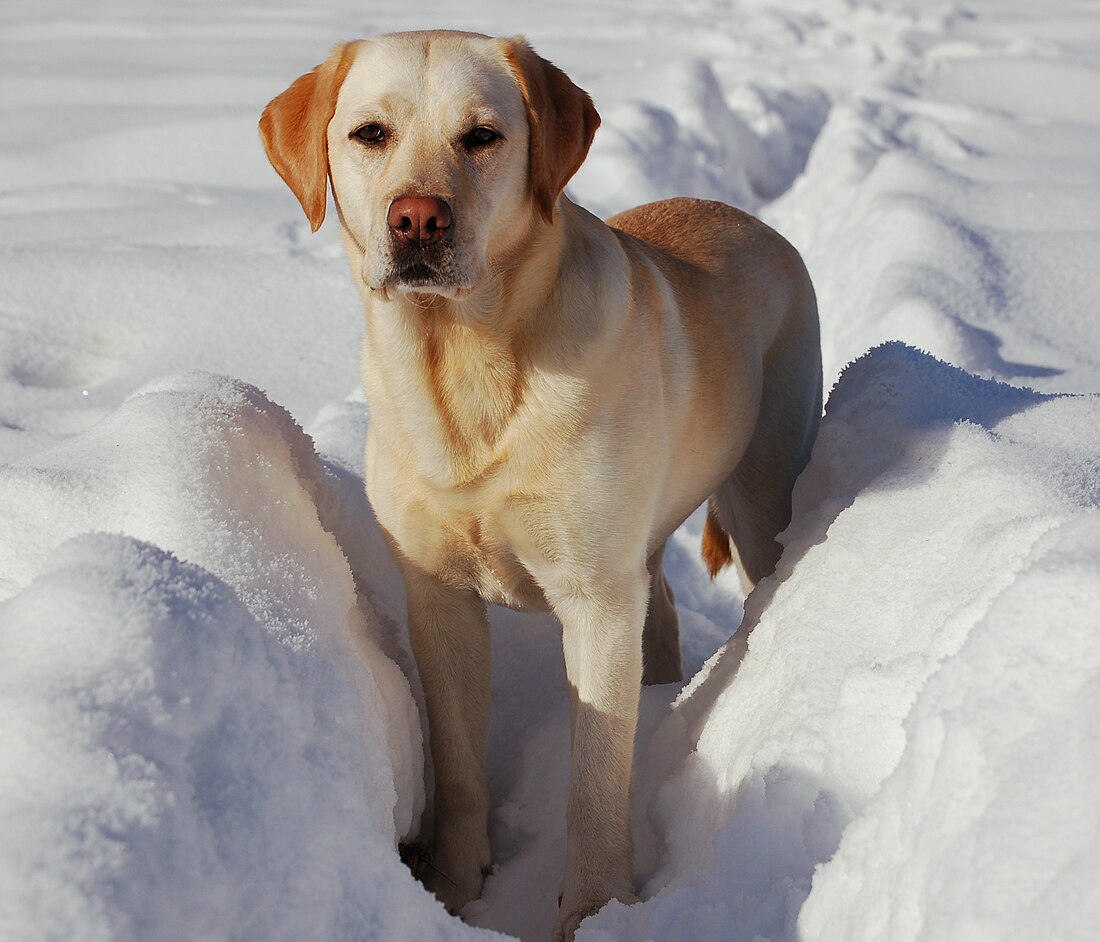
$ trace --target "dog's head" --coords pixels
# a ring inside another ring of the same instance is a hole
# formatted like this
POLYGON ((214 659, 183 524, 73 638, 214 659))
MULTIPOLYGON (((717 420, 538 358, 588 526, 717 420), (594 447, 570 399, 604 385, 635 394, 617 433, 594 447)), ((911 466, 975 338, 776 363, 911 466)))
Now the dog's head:
POLYGON ((522 242, 533 225, 552 223, 558 197, 586 155, 600 120, 588 96, 557 68, 536 54, 523 39, 496 39, 469 33, 426 32, 391 34, 338 46, 326 62, 297 80, 267 106, 259 124, 269 160, 300 201, 315 232, 324 220, 329 178, 344 228, 362 255, 362 279, 372 289, 387 294, 408 291, 454 296, 476 286, 495 263, 522 242))

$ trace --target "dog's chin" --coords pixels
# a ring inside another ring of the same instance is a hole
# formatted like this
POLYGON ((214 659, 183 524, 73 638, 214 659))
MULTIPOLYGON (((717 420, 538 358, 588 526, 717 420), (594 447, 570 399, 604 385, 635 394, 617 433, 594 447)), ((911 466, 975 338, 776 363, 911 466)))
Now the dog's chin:
POLYGON ((370 287, 388 301, 402 296, 415 300, 437 297, 452 299, 460 298, 474 287, 474 281, 449 267, 440 270, 422 261, 418 261, 402 267, 391 267, 381 278, 371 279, 370 287))
POLYGON ((455 287, 433 285, 423 287, 399 286, 390 294, 407 299, 418 306, 423 307, 431 305, 436 299, 455 300, 461 296, 463 290, 455 287))
POLYGON ((401 295, 436 295, 449 298, 456 296, 461 286, 453 275, 442 273, 423 263, 415 263, 397 272, 391 284, 391 291, 401 295))

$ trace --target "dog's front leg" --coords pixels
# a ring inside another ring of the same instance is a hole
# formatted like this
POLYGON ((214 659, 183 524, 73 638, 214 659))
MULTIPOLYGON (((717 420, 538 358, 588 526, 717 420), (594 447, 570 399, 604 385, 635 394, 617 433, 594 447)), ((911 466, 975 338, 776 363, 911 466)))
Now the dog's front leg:
POLYGON ((555 942, 571 940, 580 921, 614 897, 628 902, 633 900, 632 871, 633 852, 629 808, 633 747, 642 674, 642 631, 646 613, 648 582, 645 571, 605 586, 576 589, 551 600, 563 626, 563 645, 571 695, 572 731, 572 782, 567 811, 567 853, 560 911, 554 931, 555 942))
POLYGON ((428 715, 430 744, 435 776, 434 833, 431 872, 424 882, 453 913, 479 895, 490 863, 487 823, 489 801, 485 770, 490 704, 490 639, 485 603, 473 592, 452 588, 408 565, 404 572, 407 590, 410 638, 424 690, 428 715))

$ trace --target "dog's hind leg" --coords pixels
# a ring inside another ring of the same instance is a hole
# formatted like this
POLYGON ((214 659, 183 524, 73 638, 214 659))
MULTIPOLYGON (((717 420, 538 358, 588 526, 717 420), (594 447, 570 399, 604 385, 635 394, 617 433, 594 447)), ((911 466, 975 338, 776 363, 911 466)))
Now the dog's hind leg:
POLYGON ((650 579, 650 590, 646 618, 643 631, 643 685, 654 685, 677 682, 683 680, 679 632, 679 624, 673 592, 663 572, 663 558, 665 547, 664 543, 653 553, 646 565, 650 579))
POLYGON ((753 437, 736 468, 711 496, 702 551, 713 574, 732 558, 722 554, 721 540, 728 534, 736 548, 742 580, 746 592, 775 570, 783 547, 775 540, 791 520, 791 496, 795 481, 809 460, 821 413, 821 371, 819 353, 793 344, 781 344, 766 362, 763 394, 753 437))

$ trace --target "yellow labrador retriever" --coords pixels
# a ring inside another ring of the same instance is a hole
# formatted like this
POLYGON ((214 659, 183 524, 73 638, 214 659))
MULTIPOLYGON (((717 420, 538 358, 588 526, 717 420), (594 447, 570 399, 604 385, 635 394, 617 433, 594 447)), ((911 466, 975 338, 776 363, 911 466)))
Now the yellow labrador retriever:
POLYGON ((361 373, 372 411, 365 455, 369 498, 398 558, 407 587, 409 629, 426 696, 436 782, 433 890, 453 912, 480 894, 490 860, 485 764, 490 696, 490 645, 485 603, 553 611, 561 621, 572 708, 572 782, 567 815, 567 857, 555 938, 570 939, 581 919, 612 899, 633 900, 629 796, 639 685, 681 679, 677 615, 661 563, 666 537, 709 496, 703 551, 712 573, 736 558, 749 586, 773 571, 781 550, 775 536, 789 523, 791 488, 809 457, 822 405, 819 330, 813 289, 797 252, 770 228, 728 205, 684 198, 642 206, 602 222, 563 196, 563 189, 585 157, 600 120, 588 95, 522 41, 453 32, 387 34, 343 45, 269 104, 259 124, 267 154, 317 230, 324 218, 330 179, 350 265, 367 313, 361 373))

